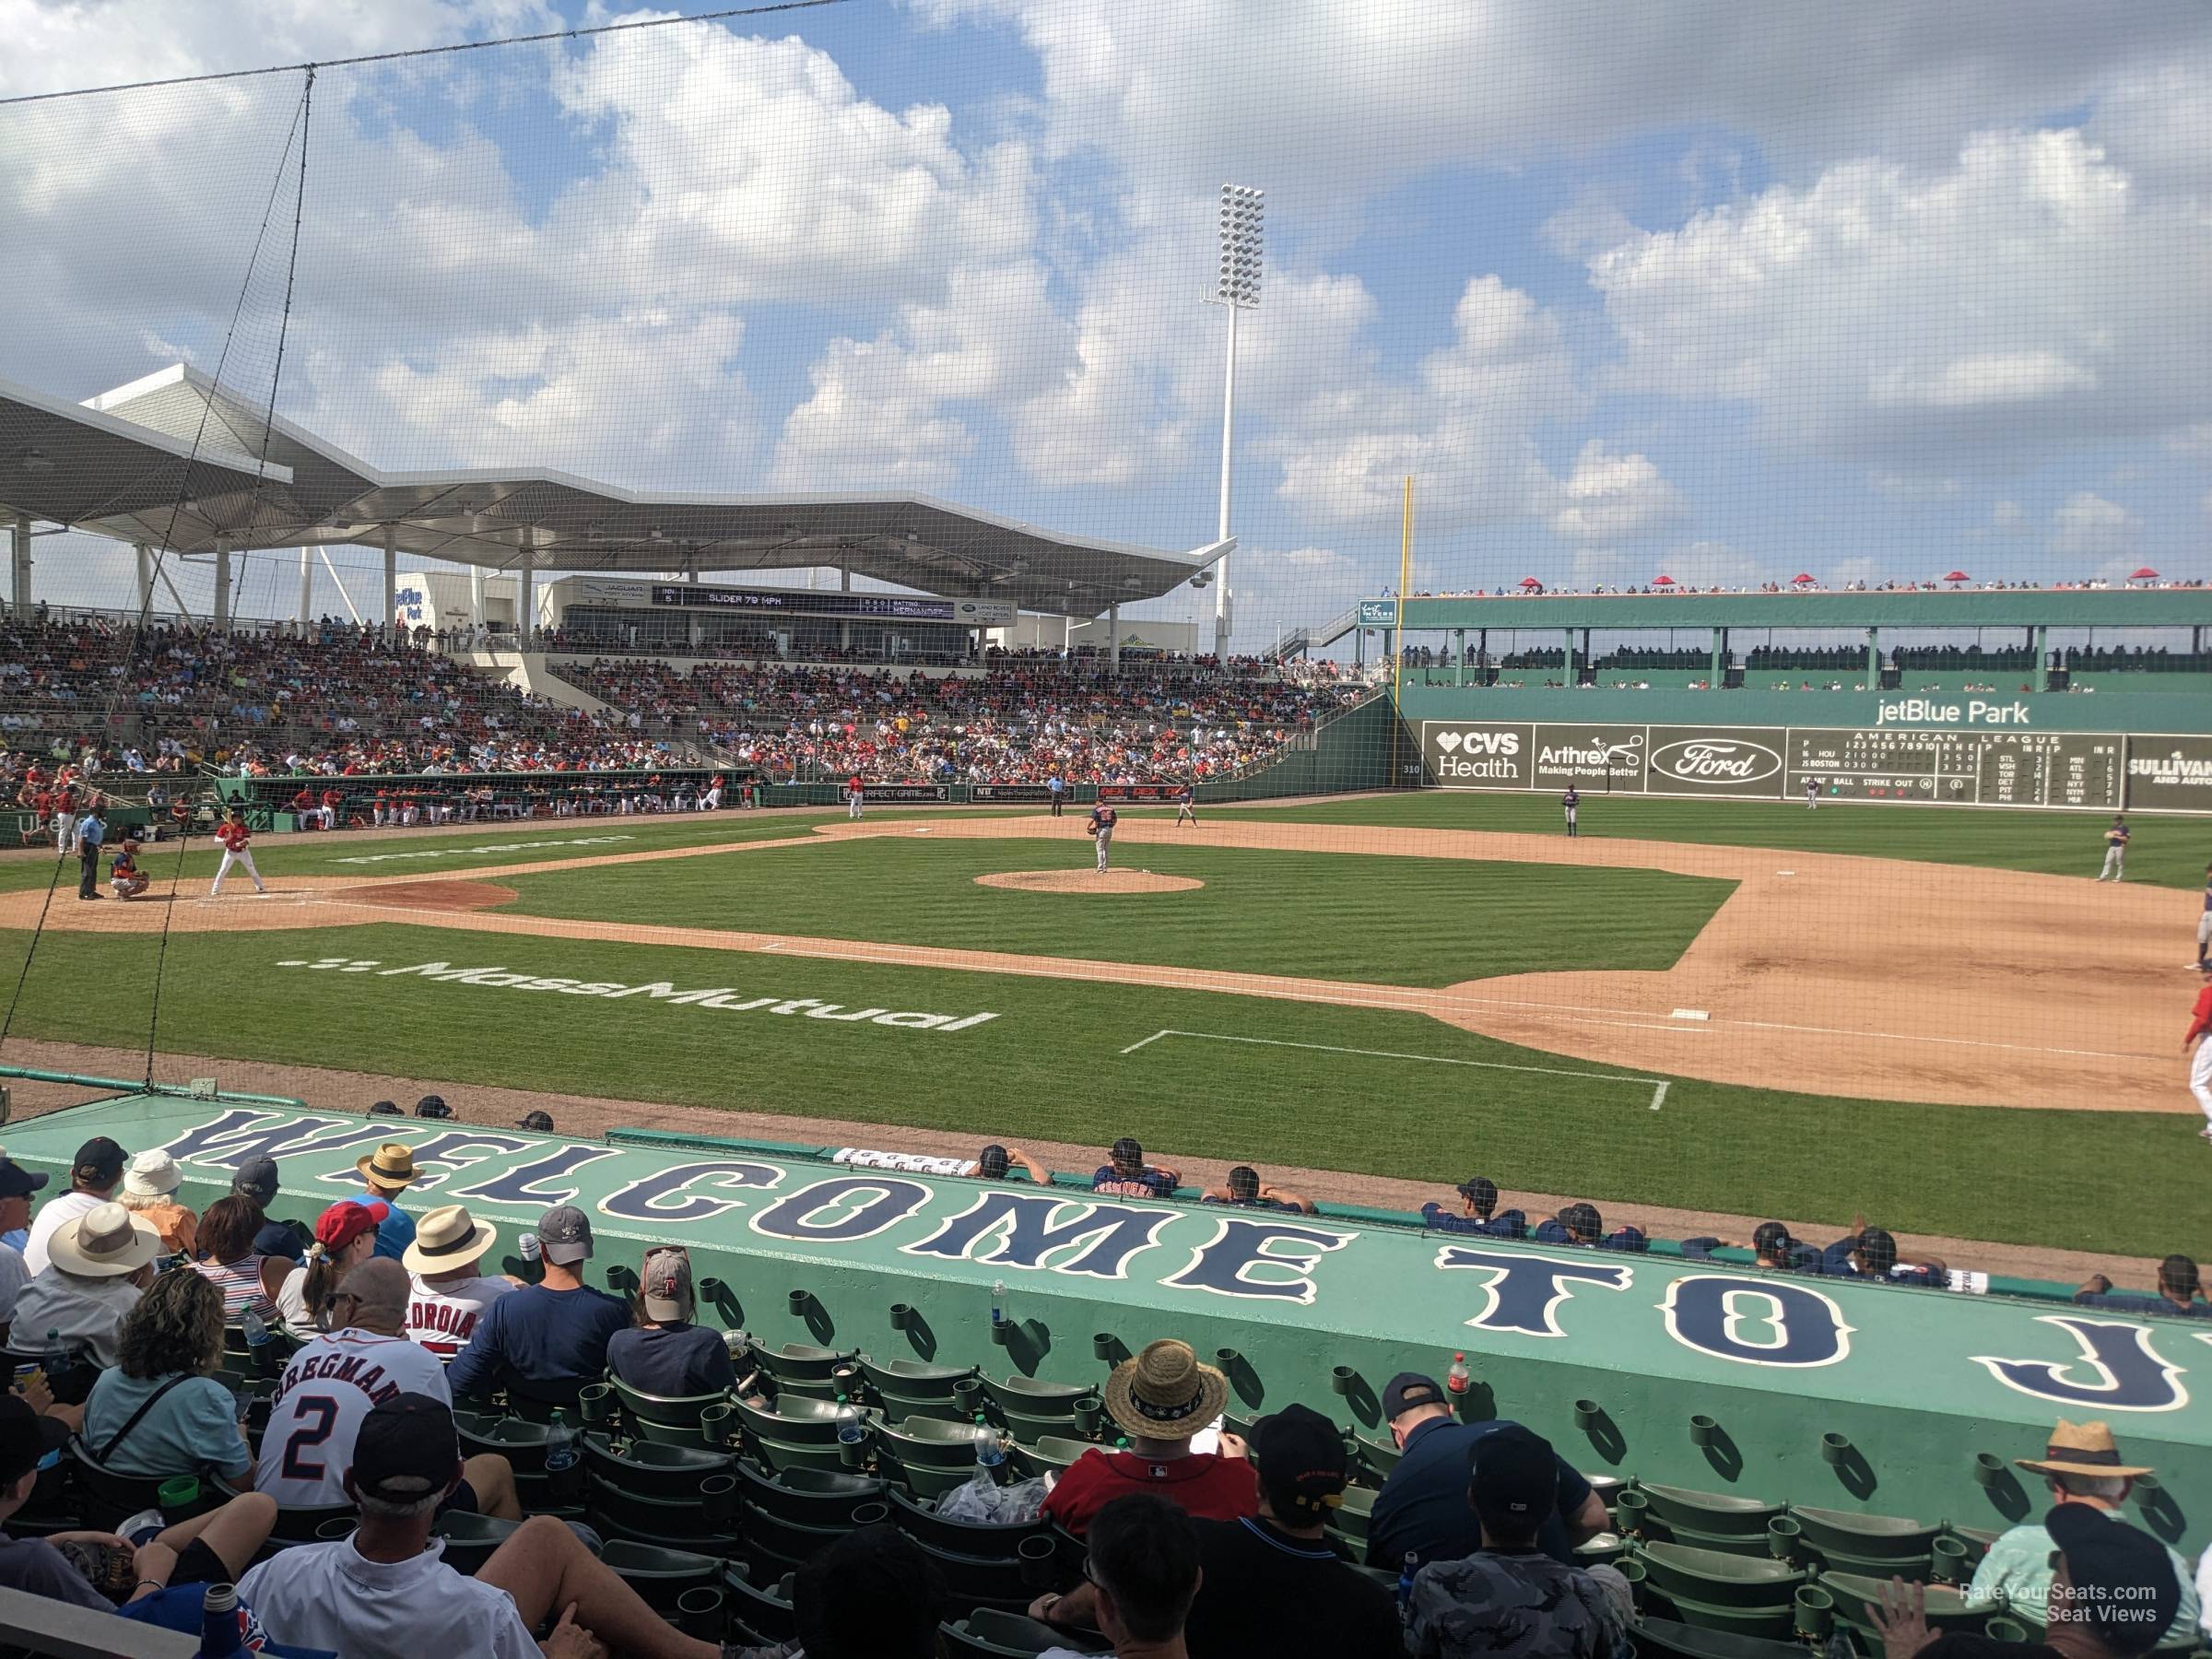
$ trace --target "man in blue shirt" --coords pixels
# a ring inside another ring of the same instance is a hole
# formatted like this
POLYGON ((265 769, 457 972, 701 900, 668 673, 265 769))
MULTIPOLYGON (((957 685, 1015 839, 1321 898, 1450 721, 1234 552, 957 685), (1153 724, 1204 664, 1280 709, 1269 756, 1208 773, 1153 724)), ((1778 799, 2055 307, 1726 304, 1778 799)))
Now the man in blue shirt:
POLYGON ((1137 1197, 1171 1197, 1181 1183, 1179 1172, 1171 1169, 1147 1165, 1140 1143, 1132 1136, 1120 1137, 1110 1149, 1111 1163, 1095 1171, 1092 1189, 1095 1194, 1137 1197))
POLYGON ((1946 1265, 1931 1257, 1907 1265, 1903 1271, 1898 1271, 1899 1257, 1895 1239, 1885 1230, 1865 1226, 1862 1218, 1857 1218, 1853 1232, 1823 1250, 1817 1272, 1824 1276, 1925 1288, 1947 1288, 1949 1281, 1946 1265))
POLYGON ((1525 1214, 1516 1208, 1493 1217, 1499 1195, 1495 1183, 1486 1177, 1477 1176, 1460 1182, 1455 1189, 1462 1201, 1461 1214, 1453 1216, 1434 1201, 1424 1205, 1419 1212, 1427 1228, 1442 1232, 1513 1239, 1526 1237, 1525 1214))
POLYGON ((1056 818, 1063 816, 1065 788, 1065 781, 1056 771, 1045 781, 1050 801, 1050 815, 1056 818))
POLYGON ((1206 1190, 1202 1194, 1202 1202, 1227 1205, 1240 1207, 1312 1215, 1317 1213, 1316 1206, 1300 1194, 1262 1182, 1257 1171, 1249 1166, 1235 1166, 1229 1171, 1226 1187, 1206 1190))
MULTIPOLYGON (((1449 1395, 1433 1378, 1406 1371, 1390 1380, 1382 1395, 1382 1413, 1402 1453, 1374 1501, 1369 1527, 1368 1564, 1395 1571, 1410 1553, 1418 1565, 1466 1557, 1481 1547, 1480 1521, 1468 1505, 1469 1465, 1474 1448, 1485 1436, 1516 1425, 1503 1418, 1465 1424, 1454 1419, 1449 1395)), ((1536 1547, 1559 1561, 1571 1563, 1573 1548, 1606 1528, 1609 1522, 1603 1502, 1578 1472, 1559 1458, 1555 1511, 1537 1530, 1536 1547)))
POLYGON ((1714 1251, 1721 1248, 1743 1249, 1753 1253, 1756 1266, 1773 1271, 1818 1272, 1819 1253, 1795 1240, 1782 1222, 1769 1221, 1759 1224, 1747 1242, 1710 1235, 1682 1240, 1681 1252, 1686 1259, 1702 1262, 1712 1262, 1714 1251))
POLYGON ((2212 1301, 2204 1300, 2197 1264, 2186 1255, 2176 1253, 2164 1258, 2158 1271, 2158 1290, 2156 1294, 2115 1290, 2109 1277, 2098 1273, 2081 1287, 2073 1299, 2077 1305, 2115 1312, 2212 1320, 2212 1301))
POLYGON ((99 890, 99 858, 107 830, 100 809, 96 800, 89 804, 76 827, 76 839, 80 863, 79 900, 100 900, 102 896, 99 890))
POLYGON ((582 1386, 605 1375, 608 1340, 631 1324, 625 1302, 583 1285, 581 1268, 594 1250, 589 1220, 581 1209, 563 1204, 547 1211, 536 1227, 543 1262, 543 1281, 508 1293, 490 1302, 468 1344, 449 1366, 447 1379, 454 1397, 485 1397, 499 1389, 545 1404, 574 1406, 582 1386))
POLYGON ((357 1160, 357 1171, 362 1177, 366 1191, 340 1202, 385 1205, 388 1213, 379 1226, 373 1255, 398 1260, 416 1239, 416 1223, 399 1207, 399 1196, 418 1177, 411 1147, 405 1143, 392 1142, 380 1145, 374 1153, 357 1160))

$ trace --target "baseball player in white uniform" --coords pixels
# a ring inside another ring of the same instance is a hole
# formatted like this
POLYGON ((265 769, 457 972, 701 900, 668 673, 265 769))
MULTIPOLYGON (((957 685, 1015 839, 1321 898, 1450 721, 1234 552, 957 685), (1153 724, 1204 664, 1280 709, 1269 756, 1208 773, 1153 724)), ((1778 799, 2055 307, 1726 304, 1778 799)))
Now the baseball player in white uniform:
POLYGON ((2183 1041, 2184 1052, 2194 1049, 2188 1077, 2192 1093, 2206 1118, 2206 1124, 2200 1135, 2208 1142, 2212 1142, 2212 977, 2207 977, 2194 1006, 2192 1021, 2183 1041))
POLYGON ((224 880, 235 865, 242 867, 253 880, 256 893, 265 894, 267 889, 258 873, 250 850, 251 831, 246 822, 245 808, 233 806, 227 820, 217 828, 216 834, 224 850, 208 897, 219 896, 224 880))

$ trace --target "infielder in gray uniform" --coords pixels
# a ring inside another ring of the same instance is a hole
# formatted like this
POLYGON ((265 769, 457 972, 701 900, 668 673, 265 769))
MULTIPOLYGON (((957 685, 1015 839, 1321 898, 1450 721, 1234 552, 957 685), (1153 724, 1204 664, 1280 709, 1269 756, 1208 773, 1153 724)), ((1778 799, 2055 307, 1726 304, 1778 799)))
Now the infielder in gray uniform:
POLYGON ((1088 827, 1096 842, 1098 873, 1105 873, 1109 870, 1110 847, 1118 817, 1113 807, 1103 804, 1095 805, 1088 827))

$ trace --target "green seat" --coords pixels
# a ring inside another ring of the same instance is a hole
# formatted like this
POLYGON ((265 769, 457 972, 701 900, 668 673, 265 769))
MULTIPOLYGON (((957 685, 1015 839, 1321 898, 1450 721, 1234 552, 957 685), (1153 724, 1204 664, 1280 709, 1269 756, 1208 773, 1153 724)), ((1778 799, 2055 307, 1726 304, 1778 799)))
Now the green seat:
POLYGON ((1078 1403, 1097 1396, 1089 1385, 1043 1382, 1017 1374, 1002 1380, 983 1378, 984 1393, 1002 1423, 1016 1441, 1026 1445, 1047 1435, 1065 1438, 1080 1437, 1076 1415, 1078 1403))
POLYGON ((832 1373, 838 1366, 853 1361, 855 1354, 801 1344, 785 1344, 774 1348, 757 1346, 749 1349, 749 1356, 775 1382, 779 1400, 791 1394, 833 1403, 838 1389, 832 1373))
POLYGON ((1768 1555, 1768 1523, 1784 1512, 1785 1506, 1755 1499, 1696 1491, 1674 1487, 1638 1483, 1633 1488, 1646 1500, 1644 1535, 1656 1541, 1752 1556, 1768 1555))
POLYGON ((866 1504, 883 1501, 887 1490, 883 1480, 860 1474, 794 1467, 772 1473, 748 1462, 738 1465, 744 1547, 749 1560, 781 1573, 803 1563, 853 1528, 853 1512, 866 1504))
POLYGON ((813 1471, 818 1472, 850 1472, 844 1459, 842 1449, 836 1441, 804 1443, 758 1439, 747 1436, 747 1448, 750 1453, 766 1467, 778 1472, 813 1471))
POLYGON ((1327 1529, 1329 1535, 1347 1545, 1355 1559, 1364 1559, 1372 1510, 1377 1494, 1372 1488, 1347 1487, 1344 1491, 1342 1504, 1333 1512, 1327 1529))
POLYGON ((305 1506, 279 1506, 268 1537, 274 1543, 311 1543, 318 1540, 321 1527, 333 1521, 343 1520, 350 1523, 356 1519, 357 1510, 354 1504, 347 1502, 333 1505, 305 1506))
POLYGON ((881 1403, 884 1420, 896 1423, 912 1415, 938 1418, 947 1420, 966 1420, 968 1415, 955 1399, 955 1384, 977 1376, 976 1370, 896 1359, 877 1361, 863 1352, 855 1361, 881 1403))
POLYGON ((721 1585, 726 1565, 715 1557, 623 1539, 607 1541, 599 1558, 602 1563, 612 1570, 656 1611, 672 1612, 678 1598, 688 1589, 721 1585))
POLYGON ((1379 1488, 1395 1467, 1401 1455, 1399 1448, 1387 1435, 1379 1438, 1355 1433, 1351 1448, 1351 1465, 1355 1478, 1359 1484, 1379 1488))
POLYGON ((456 1411, 455 1423, 465 1457, 490 1453, 504 1456, 519 1477, 544 1473, 546 1425, 492 1414, 456 1411))
POLYGON ((877 1471, 894 1488, 903 1487, 919 1497, 938 1500, 955 1490, 971 1477, 972 1467, 934 1467, 927 1465, 908 1465, 903 1464, 890 1451, 878 1447, 877 1471))
POLYGON ((626 1450, 619 1450, 605 1436, 594 1432, 582 1436, 581 1446, 585 1467, 591 1476, 632 1495, 665 1501, 684 1501, 697 1505, 700 1483, 712 1476, 734 1473, 735 1460, 729 1453, 652 1441, 632 1441, 626 1450))
MULTIPOLYGON (((110 1533, 124 1520, 148 1508, 159 1508, 159 1489, 171 1477, 140 1477, 119 1474, 100 1464, 81 1441, 72 1438, 67 1443, 67 1454, 63 1460, 73 1475, 84 1527, 110 1533)), ((219 1505, 232 1495, 219 1481, 201 1478, 201 1500, 193 1511, 194 1514, 219 1505)))
POLYGON ((445 1564, 462 1574, 471 1576, 488 1560, 494 1552, 518 1527, 520 1523, 469 1512, 449 1512, 438 1519, 435 1533, 444 1543, 441 1559, 445 1564))
MULTIPOLYGON (((1889 1577, 1823 1571, 1814 1581, 1833 1598, 1835 1621, 1852 1630, 1864 1652, 1876 1653, 1884 1645, 1874 1630, 1868 1608, 1878 1608, 1889 1577)), ((1992 1609, 1967 1607, 1961 1589, 1931 1583, 1925 1590, 1926 1621, 1939 1634, 1954 1630, 1971 1633, 1980 1631, 1992 1609)))
POLYGON ((834 1452, 837 1446, 838 1408, 834 1402, 786 1394, 774 1408, 763 1408, 741 1399, 735 1401, 737 1421, 747 1439, 790 1445, 828 1445, 834 1452))
MULTIPOLYGON (((1648 1585, 1679 1603, 1684 1598, 1724 1608, 1760 1608, 1780 1606, 1786 1618, 1795 1590, 1808 1580, 1808 1574, 1787 1561, 1665 1542, 1653 1542, 1641 1545, 1631 1556, 1645 1566, 1648 1585)), ((1691 1623, 1708 1623, 1703 1619, 1688 1618, 1691 1623)))
POLYGON ((1925 1581, 1932 1575, 1934 1540, 1943 1528, 1924 1525, 1910 1518, 1868 1515, 1818 1508, 1793 1506, 1788 1512, 1798 1527, 1804 1550, 1819 1570, 1867 1575, 1882 1580, 1895 1575, 1910 1581, 1925 1581))
POLYGON ((710 1408, 729 1404, 728 1395, 721 1392, 688 1396, 658 1396, 634 1389, 609 1371, 607 1381, 635 1437, 675 1444, 711 1447, 719 1443, 701 1423, 701 1415, 710 1408))
POLYGON ((1025 1659, 1060 1646, 1075 1652, 1110 1653, 1111 1648, 1077 1645, 1066 1632, 1015 1613, 979 1607, 959 1621, 941 1624, 939 1635, 947 1659, 1025 1659))
POLYGON ((1017 1442, 1010 1453, 1011 1459, 1026 1478, 1040 1476, 1049 1470, 1057 1473, 1065 1470, 1086 1452, 1097 1449, 1092 1442, 1047 1435, 1028 1445, 1017 1442))
POLYGON ((774 1579, 758 1578, 740 1564, 732 1563, 724 1569, 721 1581, 732 1623, 731 1636, 735 1641, 763 1645, 790 1641, 797 1636, 797 1623, 792 1603, 791 1573, 783 1573, 774 1579))
POLYGON ((1008 1524, 962 1521, 939 1515, 933 1502, 925 1502, 895 1488, 887 1495, 893 1522, 902 1533, 933 1550, 963 1557, 1004 1560, 1015 1559, 1024 1540, 1049 1537, 1049 1524, 1040 1521, 1008 1524))
POLYGON ((896 1427, 878 1425, 876 1437, 879 1453, 889 1455, 910 1469, 916 1465, 971 1472, 975 1464, 974 1425, 926 1418, 911 1418, 896 1427))
POLYGON ((1805 1659, 1806 1649, 1794 1641, 1763 1638, 1703 1628, 1670 1619, 1646 1618, 1632 1625, 1630 1634, 1640 1659, 1805 1659))

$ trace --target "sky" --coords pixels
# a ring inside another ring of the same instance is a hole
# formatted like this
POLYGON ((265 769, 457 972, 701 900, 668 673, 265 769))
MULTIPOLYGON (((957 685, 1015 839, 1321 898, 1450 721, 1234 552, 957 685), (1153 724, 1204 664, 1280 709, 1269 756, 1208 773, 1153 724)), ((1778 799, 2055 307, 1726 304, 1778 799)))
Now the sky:
MULTIPOLYGON (((1230 180, 1266 191, 1265 287, 1240 325, 1234 515, 1240 645, 1397 584, 1402 479, 1415 479, 1415 590, 1512 584, 1893 578, 2212 574, 2212 26, 2199 0, 2098 7, 2038 0, 1881 0, 1779 11, 1747 0, 852 0, 831 6, 318 73, 300 185, 300 74, 0 107, 0 376, 77 398, 189 359, 381 467, 553 465, 635 488, 737 491, 915 489, 1064 530, 1182 549, 1213 539, 1226 314, 1211 304, 1217 190, 1230 180)), ((664 15, 521 0, 0 0, 0 97, 399 50, 664 15)), ((41 582, 82 599, 128 569, 75 539, 41 543, 41 582)), ((241 588, 287 611, 297 577, 276 558, 241 588)), ((1186 589, 1150 609, 1182 618, 1212 605, 1186 589)))

